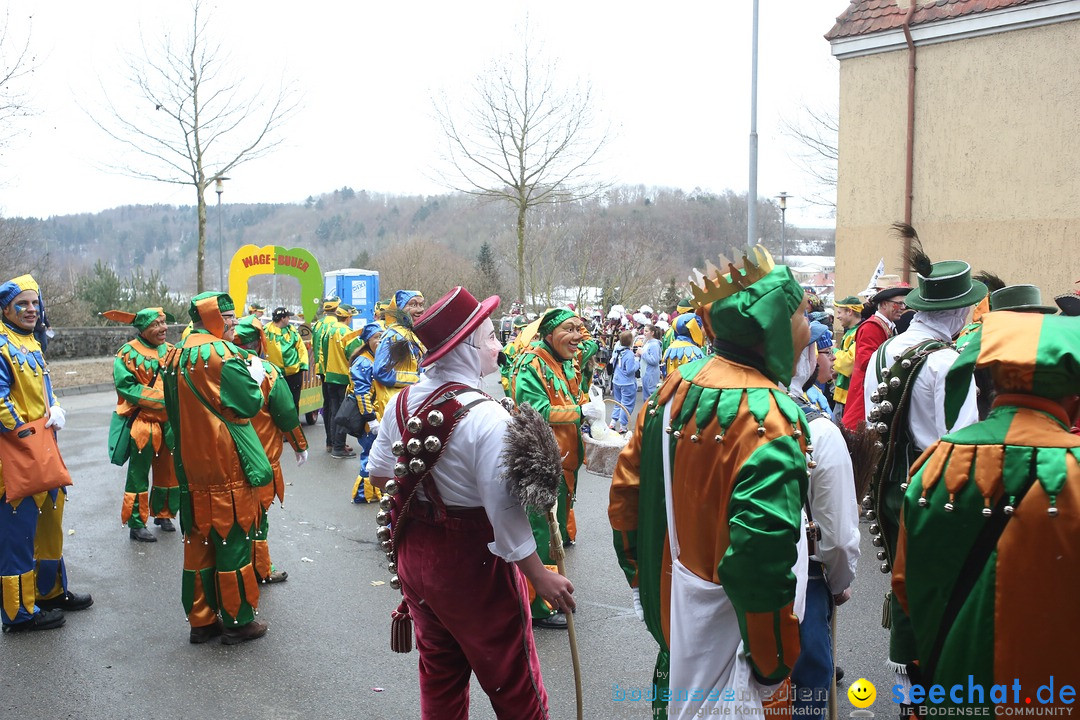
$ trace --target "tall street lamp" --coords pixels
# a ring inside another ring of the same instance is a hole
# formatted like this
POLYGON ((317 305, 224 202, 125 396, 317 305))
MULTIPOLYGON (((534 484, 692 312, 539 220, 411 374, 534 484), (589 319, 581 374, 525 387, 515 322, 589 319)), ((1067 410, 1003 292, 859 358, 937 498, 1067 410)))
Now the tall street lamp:
POLYGON ((779 200, 779 208, 781 212, 782 223, 781 244, 781 264, 786 264, 786 211, 787 199, 794 196, 789 195, 783 190, 777 197, 779 200))
POLYGON ((223 242, 221 204, 221 198, 223 191, 223 181, 228 180, 229 178, 219 176, 215 182, 215 190, 217 194, 217 210, 219 230, 219 291, 224 292, 228 292, 224 285, 223 242))

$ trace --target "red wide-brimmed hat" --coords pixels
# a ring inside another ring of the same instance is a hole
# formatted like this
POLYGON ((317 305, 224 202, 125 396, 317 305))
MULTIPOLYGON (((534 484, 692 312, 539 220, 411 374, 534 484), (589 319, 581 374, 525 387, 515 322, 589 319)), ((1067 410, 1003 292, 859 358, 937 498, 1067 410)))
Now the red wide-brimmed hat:
POLYGON ((491 296, 481 303, 463 287, 457 286, 430 306, 425 311, 415 322, 413 329, 417 337, 428 350, 419 365, 425 367, 437 361, 460 342, 465 339, 491 315, 501 302, 498 296, 491 296))

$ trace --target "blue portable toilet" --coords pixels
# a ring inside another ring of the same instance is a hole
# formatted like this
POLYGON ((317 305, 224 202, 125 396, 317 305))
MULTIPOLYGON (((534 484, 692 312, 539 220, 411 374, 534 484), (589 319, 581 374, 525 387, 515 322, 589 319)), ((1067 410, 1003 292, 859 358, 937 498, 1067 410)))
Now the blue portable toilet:
POLYGON ((351 305, 357 309, 360 314, 352 319, 351 326, 356 329, 374 320, 375 305, 379 298, 379 271, 352 268, 325 272, 324 278, 324 297, 338 297, 342 303, 351 305))

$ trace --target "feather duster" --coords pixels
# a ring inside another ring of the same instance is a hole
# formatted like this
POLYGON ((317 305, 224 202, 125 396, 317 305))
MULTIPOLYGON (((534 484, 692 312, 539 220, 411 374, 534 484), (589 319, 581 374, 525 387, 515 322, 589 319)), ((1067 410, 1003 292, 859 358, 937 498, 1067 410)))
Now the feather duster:
MULTIPOLYGON (((389 352, 391 362, 395 367, 411 356, 411 343, 406 338, 390 342, 389 352)), ((384 310, 384 315, 388 323, 395 323, 409 330, 413 330, 413 316, 392 305, 384 310)))
POLYGON ((929 277, 932 271, 932 262, 924 250, 916 231, 911 225, 897 222, 892 225, 893 229, 901 238, 909 241, 909 245, 904 258, 907 264, 920 276, 929 277))
POLYGON ((867 494, 882 452, 876 446, 877 439, 874 433, 866 430, 860 431, 852 431, 842 425, 840 428, 849 451, 852 461, 856 498, 861 499, 867 494))
POLYGON ((973 276, 974 280, 981 282, 987 286, 990 293, 1006 287, 1006 283, 999 276, 987 271, 980 271, 973 276))
POLYGON ((503 478, 511 495, 519 499, 525 507, 546 513, 557 502, 559 482, 562 477, 561 454, 553 433, 549 425, 538 412, 527 403, 522 403, 511 417, 501 458, 504 469, 503 478))

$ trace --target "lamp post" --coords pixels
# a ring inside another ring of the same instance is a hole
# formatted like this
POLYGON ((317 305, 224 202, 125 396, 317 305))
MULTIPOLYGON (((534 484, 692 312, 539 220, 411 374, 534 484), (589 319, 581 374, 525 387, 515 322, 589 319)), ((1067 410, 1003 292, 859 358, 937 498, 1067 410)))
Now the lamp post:
POLYGON ((777 197, 779 200, 779 206, 781 213, 782 222, 781 243, 781 264, 786 264, 786 211, 787 199, 794 196, 789 195, 783 190, 777 197))
POLYGON ((219 230, 219 291, 223 292, 227 292, 224 284, 223 245, 222 221, 221 206, 221 198, 223 191, 223 181, 227 180, 230 178, 218 176, 215 181, 215 190, 217 194, 217 210, 219 230))

